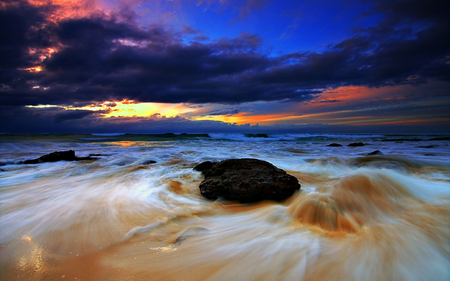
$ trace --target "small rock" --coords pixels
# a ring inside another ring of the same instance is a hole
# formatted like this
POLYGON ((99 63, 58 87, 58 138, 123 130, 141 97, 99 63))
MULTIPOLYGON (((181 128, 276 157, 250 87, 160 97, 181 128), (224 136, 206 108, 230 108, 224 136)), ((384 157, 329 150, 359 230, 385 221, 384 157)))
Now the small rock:
POLYGON ((152 160, 149 160, 145 161, 141 164, 144 165, 148 165, 158 163, 156 161, 152 160))
POLYGON ((417 146, 420 148, 435 148, 439 146, 436 145, 429 145, 425 146, 417 146))
POLYGON ((343 145, 336 143, 332 143, 326 146, 333 147, 340 147, 343 145))
POLYGON ((372 152, 371 152, 367 154, 368 156, 379 155, 384 155, 381 151, 377 150, 372 152))
POLYGON ((350 147, 355 147, 364 146, 364 143, 360 142, 355 142, 357 143, 351 143, 347 145, 350 147))
POLYGON ((257 201, 268 200, 281 201, 288 198, 296 191, 300 189, 300 185, 295 177, 276 167, 268 162, 256 159, 230 159, 219 162, 205 172, 205 177, 199 186, 201 194, 208 199, 213 200, 220 198, 228 200, 236 200, 244 203, 259 202, 257 201))
POLYGON ((266 134, 245 134, 246 137, 255 138, 267 138, 270 137, 266 134))

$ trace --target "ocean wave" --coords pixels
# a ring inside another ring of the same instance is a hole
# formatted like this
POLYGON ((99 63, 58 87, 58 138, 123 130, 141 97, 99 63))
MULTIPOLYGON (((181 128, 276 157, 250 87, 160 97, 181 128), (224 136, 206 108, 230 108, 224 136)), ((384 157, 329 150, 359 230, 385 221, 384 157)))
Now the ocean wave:
POLYGON ((284 141, 295 140, 299 137, 298 136, 289 134, 209 134, 210 139, 225 140, 237 141, 254 142, 278 141, 284 141))
POLYGON ((119 136, 126 135, 126 133, 93 133, 90 135, 97 136, 119 136))
POLYGON ((112 140, 116 140, 116 138, 77 138, 78 140, 91 141, 101 141, 112 140))

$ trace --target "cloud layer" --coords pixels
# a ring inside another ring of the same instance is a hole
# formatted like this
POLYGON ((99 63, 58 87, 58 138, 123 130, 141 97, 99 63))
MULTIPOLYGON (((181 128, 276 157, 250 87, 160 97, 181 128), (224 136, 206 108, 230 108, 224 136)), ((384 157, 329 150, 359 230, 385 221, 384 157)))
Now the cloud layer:
MULTIPOLYGON (((304 102, 312 99, 324 90, 348 86, 383 87, 389 85, 419 85, 434 81, 450 81, 450 21, 448 1, 370 1, 370 10, 362 12, 360 16, 380 15, 380 19, 374 26, 363 28, 354 28, 352 35, 339 43, 331 45, 323 52, 301 52, 277 55, 266 52, 263 38, 256 34, 243 33, 237 37, 208 40, 201 32, 184 25, 181 31, 163 23, 141 24, 136 13, 124 8, 117 12, 101 12, 90 7, 86 14, 56 18, 52 16, 62 8, 55 5, 33 5, 25 1, 3 0, 0 5, 0 47, 1 55, 0 60, 0 102, 3 115, 25 106, 42 104, 63 105, 121 100, 132 100, 137 102, 192 103, 216 103, 235 104, 258 101, 287 101, 304 102)), ((69 120, 84 119, 99 113, 81 112, 58 112, 55 119, 59 123, 69 120)), ((236 107, 213 111, 209 115, 240 113, 236 107)), ((255 1, 248 1, 248 8, 259 8, 255 1)), ((324 104, 338 100, 323 100, 324 104)))

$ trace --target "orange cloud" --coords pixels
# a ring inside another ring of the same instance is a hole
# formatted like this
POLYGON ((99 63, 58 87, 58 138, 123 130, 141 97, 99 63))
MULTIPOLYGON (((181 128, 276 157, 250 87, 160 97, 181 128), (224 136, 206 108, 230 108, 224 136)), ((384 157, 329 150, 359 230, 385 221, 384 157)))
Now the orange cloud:
POLYGON ((107 111, 103 115, 104 118, 115 117, 148 117, 157 114, 167 117, 173 117, 193 110, 185 105, 177 103, 173 104, 165 103, 143 103, 137 102, 130 100, 123 100, 121 101, 105 101, 101 103, 97 104, 90 105, 82 107, 63 107, 67 110, 82 110, 103 111, 107 111))
POLYGON ((99 10, 101 7, 97 1, 91 0, 31 0, 27 1, 32 5, 37 6, 49 6, 54 8, 51 14, 48 15, 50 21, 57 22, 69 18, 79 18, 87 16, 99 10))
POLYGON ((210 115, 199 117, 192 118, 195 120, 208 120, 219 121, 227 123, 238 124, 238 125, 247 124, 254 125, 258 124, 263 125, 268 125, 275 124, 279 121, 295 118, 288 113, 275 114, 259 115, 251 115, 247 112, 242 112, 237 114, 231 115, 210 115))
POLYGON ((348 104, 353 102, 370 101, 391 100, 398 99, 402 99, 406 96, 397 94, 401 91, 406 87, 413 87, 411 86, 381 87, 382 88, 370 88, 362 86, 345 86, 334 89, 330 89, 326 90, 321 93, 314 99, 308 102, 309 107, 333 107, 337 105, 348 104))

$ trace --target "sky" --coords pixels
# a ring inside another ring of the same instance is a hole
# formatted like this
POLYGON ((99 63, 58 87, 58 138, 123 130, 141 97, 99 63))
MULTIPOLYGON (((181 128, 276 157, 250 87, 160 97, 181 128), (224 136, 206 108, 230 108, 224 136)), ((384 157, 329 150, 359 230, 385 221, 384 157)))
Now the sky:
POLYGON ((450 2, 439 0, 289 0, 283 1, 255 0, 0 0, 0 133, 302 133, 450 133, 450 2))

